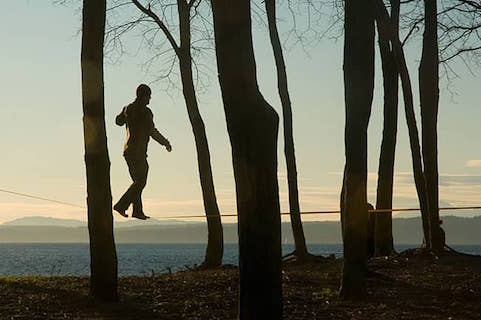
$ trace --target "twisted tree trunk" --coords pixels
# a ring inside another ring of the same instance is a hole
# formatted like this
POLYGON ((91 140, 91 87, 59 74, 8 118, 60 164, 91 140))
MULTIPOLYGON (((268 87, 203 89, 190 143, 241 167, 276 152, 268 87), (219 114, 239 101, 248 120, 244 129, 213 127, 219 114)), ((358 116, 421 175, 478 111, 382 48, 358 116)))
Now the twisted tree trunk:
POLYGON ((342 195, 341 213, 343 225, 343 240, 344 256, 343 271, 340 295, 344 298, 359 298, 364 296, 366 291, 368 217, 367 204, 367 130, 370 116, 374 86, 374 0, 363 1, 351 0, 345 0, 345 18, 344 27, 345 31, 344 50, 344 75, 346 120, 345 127, 345 153, 346 159, 342 195))
MULTIPOLYGON (((393 184, 397 129, 398 115, 398 82, 399 77, 393 48, 391 47, 389 39, 379 31, 379 45, 382 64, 384 96, 384 114, 383 135, 379 163, 376 205, 376 209, 392 209, 393 193, 393 184)), ((393 249, 392 218, 392 212, 387 213, 379 213, 375 214, 375 256, 381 256, 391 255, 393 249)), ((399 27, 400 0, 391 0, 391 20, 394 32, 398 33, 399 27)))
POLYGON ((283 116, 284 140, 285 145, 284 150, 286 160, 289 197, 289 203, 291 223, 295 245, 295 254, 299 262, 303 261, 308 253, 301 219, 299 202, 297 173, 293 133, 291 101, 288 88, 286 68, 281 44, 277 28, 276 19, 276 4, 275 0, 266 0, 265 3, 268 20, 269 31, 271 43, 274 54, 276 65, 278 84, 278 90, 282 104, 283 116))
POLYGON ((239 292, 239 319, 282 319, 281 253, 280 215, 277 174, 277 148, 278 116, 274 109, 265 101, 258 88, 252 41, 250 6, 250 0, 231 1, 227 0, 212 0, 217 61, 218 71, 228 131, 231 143, 237 202, 238 218, 240 287, 239 292))
POLYGON ((425 14, 425 28, 423 36, 423 45, 421 61, 419 68, 419 84, 421 108, 422 130, 422 150, 429 212, 430 230, 430 241, 427 245, 434 251, 439 252, 443 250, 444 246, 444 241, 442 240, 439 219, 439 200, 438 177, 437 121, 439 97, 439 68, 437 22, 437 0, 424 0, 425 14))
POLYGON ((83 0, 82 48, 81 57, 82 78, 83 120, 85 151, 85 159, 87 178, 87 190, 88 224, 90 243, 91 269, 90 286, 90 295, 95 299, 106 301, 114 301, 118 300, 117 281, 117 260, 113 232, 112 201, 110 183, 110 163, 108 154, 104 115, 103 59, 103 53, 106 5, 106 0, 83 0))

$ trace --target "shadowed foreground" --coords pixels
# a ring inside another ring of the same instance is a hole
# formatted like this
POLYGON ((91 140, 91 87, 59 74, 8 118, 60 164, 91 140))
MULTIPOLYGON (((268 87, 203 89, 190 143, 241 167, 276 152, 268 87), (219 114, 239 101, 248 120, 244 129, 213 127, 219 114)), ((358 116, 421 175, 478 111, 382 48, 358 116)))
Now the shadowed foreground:
MULTIPOLYGON (((300 266, 289 265, 284 267, 283 277, 284 287, 284 319, 474 319, 478 319, 481 312, 481 257, 447 255, 440 258, 419 256, 412 250, 387 259, 375 259, 370 262, 371 275, 368 280, 368 294, 365 301, 356 303, 339 301, 337 297, 341 266, 340 261, 331 261, 300 266)), ((0 278, 0 319, 220 319, 235 319, 237 312, 237 268, 224 268, 210 271, 190 271, 147 277, 122 277, 119 281, 122 304, 114 305, 95 305, 87 299, 89 279, 72 277, 36 277, 0 278)))

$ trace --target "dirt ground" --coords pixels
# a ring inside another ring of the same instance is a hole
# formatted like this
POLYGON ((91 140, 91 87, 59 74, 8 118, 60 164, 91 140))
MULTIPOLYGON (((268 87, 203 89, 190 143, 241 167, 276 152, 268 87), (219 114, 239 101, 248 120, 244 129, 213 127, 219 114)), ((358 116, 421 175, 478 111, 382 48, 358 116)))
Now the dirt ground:
MULTIPOLYGON (((283 276, 284 292, 284 319, 457 319, 481 319, 481 257, 449 254, 439 257, 420 255, 413 250, 388 258, 372 259, 369 265, 371 271, 368 284, 368 293, 364 301, 358 302, 340 301, 337 296, 340 278, 341 261, 333 260, 303 265, 288 264, 284 268, 283 276)), ((237 304, 237 269, 232 266, 212 271, 189 271, 145 277, 122 277, 119 281, 121 300, 119 304, 96 304, 88 299, 88 279, 73 277, 0 277, 0 319, 206 319, 235 319, 237 304)))

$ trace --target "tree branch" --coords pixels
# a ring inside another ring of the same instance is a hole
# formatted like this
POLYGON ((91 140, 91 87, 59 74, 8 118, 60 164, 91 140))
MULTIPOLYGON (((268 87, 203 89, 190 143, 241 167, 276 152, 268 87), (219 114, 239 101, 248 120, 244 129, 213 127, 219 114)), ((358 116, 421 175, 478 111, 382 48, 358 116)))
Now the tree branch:
POLYGON ((197 0, 191 0, 188 2, 188 6, 189 12, 190 10, 193 6, 196 1, 197 0))
POLYGON ((158 15, 153 12, 150 8, 150 4, 148 8, 147 8, 140 4, 138 0, 132 0, 132 3, 137 6, 137 8, 143 12, 145 14, 152 18, 163 32, 164 33, 175 52, 178 57, 180 54, 180 49, 171 33, 170 32, 158 15))
POLYGON ((445 63, 462 54, 463 53, 467 52, 471 52, 481 50, 481 46, 477 46, 479 47, 473 47, 463 48, 456 51, 456 52, 449 56, 441 60, 440 59, 440 63, 445 63))

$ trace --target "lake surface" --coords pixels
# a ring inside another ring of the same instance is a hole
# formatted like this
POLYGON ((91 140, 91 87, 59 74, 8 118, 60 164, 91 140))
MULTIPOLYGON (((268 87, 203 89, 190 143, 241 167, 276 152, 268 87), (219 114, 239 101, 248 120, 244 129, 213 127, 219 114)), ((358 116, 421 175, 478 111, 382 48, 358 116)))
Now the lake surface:
MULTIPOLYGON (((85 276, 90 274, 89 265, 90 261, 88 244, 84 243, 65 244, 57 243, 2 243, 0 247, 0 275, 68 275, 85 276)), ((184 270, 187 266, 191 267, 202 262, 205 251, 205 244, 117 244, 118 265, 119 275, 149 275, 153 273, 166 273, 169 268, 173 271, 184 270)), ((312 244, 308 246, 311 253, 325 255, 334 254, 342 257, 342 244, 312 244)), ((225 244, 224 264, 237 264, 237 244, 225 244)), ((452 247, 459 251, 467 253, 481 255, 481 246, 466 245, 462 246, 457 245, 452 247)), ((284 245, 282 251, 286 254, 293 250, 293 245, 284 245)), ((416 245, 400 245, 395 249, 400 250, 416 247, 416 245)))

